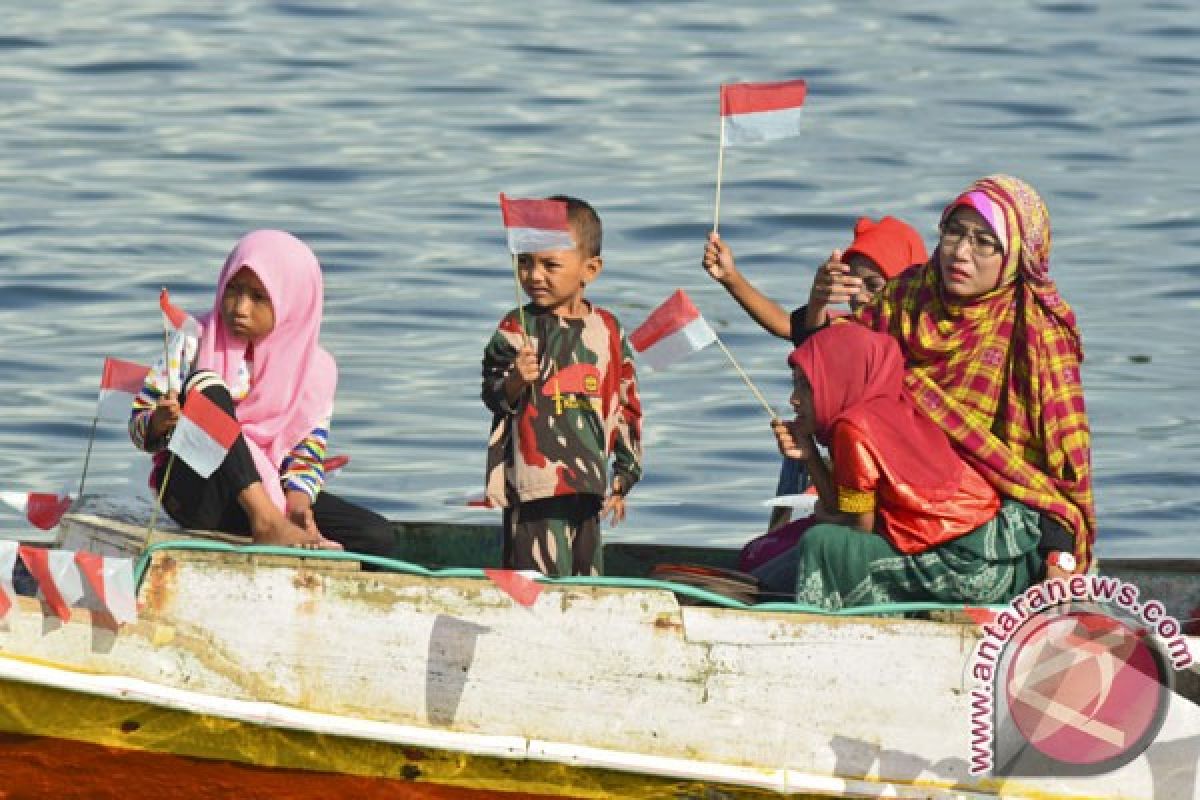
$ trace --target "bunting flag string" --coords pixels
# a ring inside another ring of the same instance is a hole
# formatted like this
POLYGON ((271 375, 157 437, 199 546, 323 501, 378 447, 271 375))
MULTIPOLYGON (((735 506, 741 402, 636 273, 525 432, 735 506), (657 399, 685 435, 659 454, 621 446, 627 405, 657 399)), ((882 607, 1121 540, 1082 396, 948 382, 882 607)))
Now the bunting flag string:
POLYGON ((73 607, 107 612, 119 625, 135 622, 138 615, 132 558, 108 557, 85 551, 72 551, 31 546, 8 540, 0 540, 0 620, 13 612, 17 595, 14 585, 14 574, 19 560, 36 582, 39 594, 53 614, 65 622, 71 620, 73 607))

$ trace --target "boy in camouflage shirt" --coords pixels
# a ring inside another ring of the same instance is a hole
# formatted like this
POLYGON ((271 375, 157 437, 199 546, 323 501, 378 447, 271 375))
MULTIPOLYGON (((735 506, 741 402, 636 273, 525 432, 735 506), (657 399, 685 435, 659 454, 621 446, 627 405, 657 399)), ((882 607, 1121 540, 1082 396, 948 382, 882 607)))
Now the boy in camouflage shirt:
POLYGON ((601 273, 601 221, 592 207, 580 199, 558 196, 549 199, 565 201, 575 249, 518 254, 517 271, 521 286, 532 302, 524 306, 524 330, 517 308, 506 314, 486 347, 483 360, 482 399, 494 414, 487 456, 487 495, 492 502, 503 508, 503 566, 510 569, 533 569, 548 575, 596 575, 602 572, 600 521, 605 516, 615 525, 625 517, 625 496, 641 476, 641 410, 631 349, 615 316, 584 299, 585 288, 601 273), (610 455, 614 460, 611 486, 606 479, 610 455))

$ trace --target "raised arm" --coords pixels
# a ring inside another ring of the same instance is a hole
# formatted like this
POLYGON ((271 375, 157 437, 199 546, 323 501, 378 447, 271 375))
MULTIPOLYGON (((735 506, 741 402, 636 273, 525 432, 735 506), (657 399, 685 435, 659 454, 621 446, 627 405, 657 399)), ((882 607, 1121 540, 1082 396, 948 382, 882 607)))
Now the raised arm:
POLYGON ((702 262, 705 269, 711 277, 724 287, 727 291, 757 323, 769 333, 786 340, 791 338, 791 323, 789 313, 757 289, 737 270, 732 251, 716 233, 710 233, 702 262))

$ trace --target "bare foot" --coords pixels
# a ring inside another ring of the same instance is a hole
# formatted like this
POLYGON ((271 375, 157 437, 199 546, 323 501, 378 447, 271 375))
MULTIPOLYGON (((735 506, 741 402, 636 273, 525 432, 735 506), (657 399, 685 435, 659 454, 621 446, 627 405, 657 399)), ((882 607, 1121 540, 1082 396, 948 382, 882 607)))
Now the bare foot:
POLYGON ((252 540, 256 544, 303 547, 314 547, 318 545, 321 539, 292 523, 279 512, 275 515, 267 515, 263 519, 252 520, 252 540))

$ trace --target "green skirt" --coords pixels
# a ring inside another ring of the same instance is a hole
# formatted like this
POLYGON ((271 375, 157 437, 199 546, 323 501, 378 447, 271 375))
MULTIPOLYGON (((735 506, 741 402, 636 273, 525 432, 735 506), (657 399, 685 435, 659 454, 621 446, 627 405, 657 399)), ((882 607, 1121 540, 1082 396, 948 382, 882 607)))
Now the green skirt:
POLYGON ((1006 602, 1027 588, 1039 575, 1042 563, 1036 549, 1040 536, 1039 513, 1017 502, 1006 500, 995 517, 969 534, 920 554, 906 555, 897 550, 880 535, 834 524, 816 525, 803 534, 797 546, 754 571, 765 587, 795 586, 796 601, 830 609, 894 602, 932 601, 949 603, 992 604, 1006 602))

